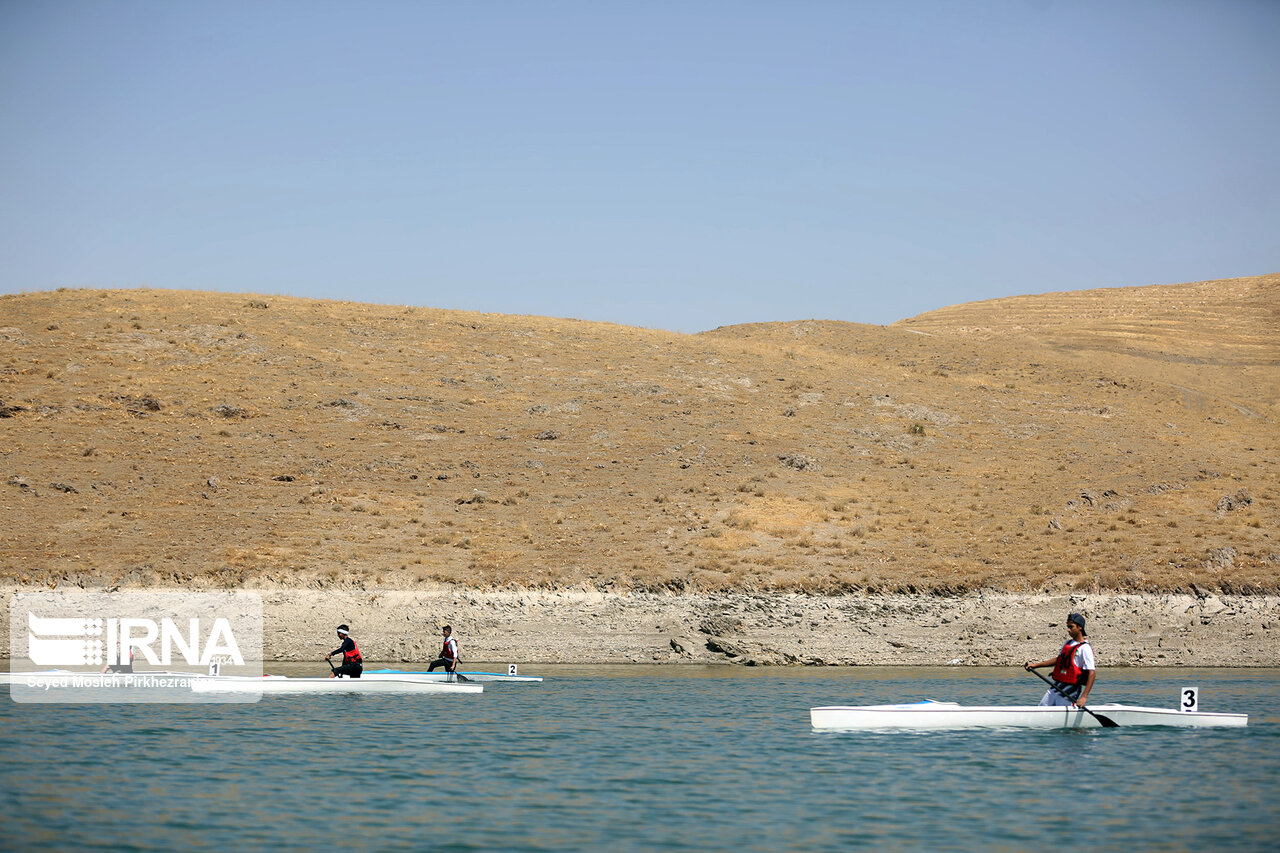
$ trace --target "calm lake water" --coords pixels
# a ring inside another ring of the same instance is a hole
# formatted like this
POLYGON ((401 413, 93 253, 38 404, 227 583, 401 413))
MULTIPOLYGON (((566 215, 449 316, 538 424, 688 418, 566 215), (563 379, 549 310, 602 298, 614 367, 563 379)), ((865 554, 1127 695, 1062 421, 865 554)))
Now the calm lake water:
MULTIPOLYGON (((672 850, 792 850, 903 849, 1276 850, 1280 830, 1280 670, 1103 670, 1094 698, 1173 708, 1180 686, 1199 685, 1201 710, 1249 713, 1244 729, 814 733, 807 712, 816 705, 886 703, 930 698, 975 703, 1036 703, 1042 683, 1015 669, 528 666, 521 673, 547 676, 541 685, 491 684, 478 696, 276 696, 248 705, 32 705, 0 698, 0 849, 207 849, 672 850)), ((300 665, 269 670, 301 675, 300 665)))

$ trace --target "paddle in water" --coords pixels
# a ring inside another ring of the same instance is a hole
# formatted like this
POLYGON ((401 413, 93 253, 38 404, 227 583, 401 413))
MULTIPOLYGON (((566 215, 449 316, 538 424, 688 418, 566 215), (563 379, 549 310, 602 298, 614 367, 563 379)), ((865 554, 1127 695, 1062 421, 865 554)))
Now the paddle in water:
POLYGON ((1052 681, 1044 676, 1033 667, 1028 667, 1027 671, 1032 672, 1049 686, 1053 690, 1078 708, 1093 716, 1105 728, 1115 728, 1120 726, 1109 717, 1096 713, 1082 705, 1076 705, 1072 699, 1060 688, 1052 681))

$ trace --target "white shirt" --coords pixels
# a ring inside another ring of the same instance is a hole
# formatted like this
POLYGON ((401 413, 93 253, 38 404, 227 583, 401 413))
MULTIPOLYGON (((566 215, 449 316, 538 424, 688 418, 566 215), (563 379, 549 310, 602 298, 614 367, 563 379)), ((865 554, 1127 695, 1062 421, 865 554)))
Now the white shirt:
POLYGON ((1073 653, 1074 661, 1082 670, 1096 670, 1096 661, 1093 650, 1089 642, 1086 640, 1077 646, 1073 653))

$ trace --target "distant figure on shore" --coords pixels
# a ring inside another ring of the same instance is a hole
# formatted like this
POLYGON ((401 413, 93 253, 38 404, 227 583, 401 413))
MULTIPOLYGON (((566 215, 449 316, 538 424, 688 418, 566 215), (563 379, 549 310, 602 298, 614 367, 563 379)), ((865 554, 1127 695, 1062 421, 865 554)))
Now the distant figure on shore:
POLYGON ((451 626, 445 625, 442 630, 443 638, 443 645, 440 657, 432 662, 429 667, 428 672, 432 671, 441 666, 448 672, 455 673, 458 661, 458 645, 456 639, 452 637, 451 626))
POLYGON ((1085 632, 1085 618, 1077 613, 1072 613, 1066 618, 1069 637, 1056 658, 1036 663, 1028 661, 1023 667, 1028 670, 1049 666, 1053 666, 1051 677, 1057 690, 1047 690, 1039 705, 1076 707, 1085 705, 1096 676, 1096 663, 1094 654, 1085 632))
POLYGON ((128 660, 126 663, 108 664, 104 665, 100 672, 104 674, 109 672, 116 673, 133 673, 134 653, 132 644, 128 651, 128 660))
POLYGON ((337 627, 337 634, 341 640, 341 644, 338 648, 326 655, 325 660, 329 661, 334 655, 341 653, 343 657, 343 663, 332 670, 330 677, 338 677, 347 676, 351 678, 360 678, 363 670, 363 658, 358 646, 350 634, 348 625, 344 624, 337 627))

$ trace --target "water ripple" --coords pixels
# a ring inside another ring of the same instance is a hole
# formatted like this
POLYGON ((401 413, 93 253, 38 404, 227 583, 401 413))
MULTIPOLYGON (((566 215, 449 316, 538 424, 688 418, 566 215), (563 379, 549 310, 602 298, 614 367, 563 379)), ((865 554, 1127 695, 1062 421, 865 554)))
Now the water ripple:
POLYGON ((944 698, 975 704, 1035 701, 1039 693, 1022 674, 999 670, 840 669, 756 671, 724 668, 546 667, 543 685, 493 685, 465 701, 385 696, 269 697, 254 705, 21 705, 0 700, 0 836, 11 849, 169 849, 188 846, 290 849, 333 847, 469 850, 842 850, 855 849, 1022 850, 1077 833, 1079 814, 1088 815, 1090 849, 1269 848, 1280 826, 1280 723, 1267 711, 1280 705, 1280 680, 1269 670, 1107 671, 1105 698, 1171 707, 1181 684, 1200 683, 1203 708, 1254 714, 1248 729, 819 733, 809 727, 808 709, 814 705, 944 698))

